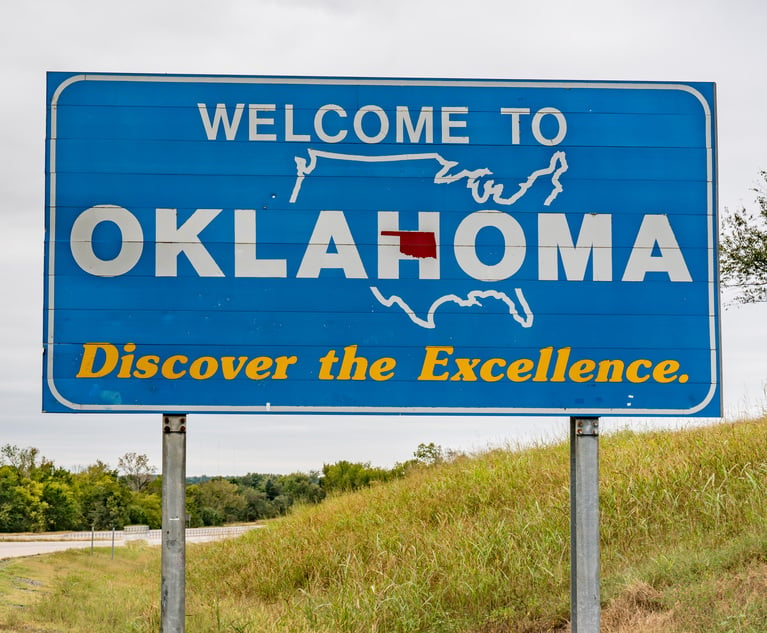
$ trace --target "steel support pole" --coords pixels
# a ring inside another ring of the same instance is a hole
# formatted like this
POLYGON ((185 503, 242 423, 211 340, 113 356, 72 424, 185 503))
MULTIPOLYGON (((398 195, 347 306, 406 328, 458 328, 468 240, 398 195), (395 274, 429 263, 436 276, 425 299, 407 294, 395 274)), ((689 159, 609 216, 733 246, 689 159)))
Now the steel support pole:
POLYGON ((186 509, 185 505, 186 453, 186 415, 163 415, 162 474, 162 527, 161 596, 161 633, 184 633, 185 627, 185 523, 186 509))
POLYGON ((599 633, 601 612, 600 597, 600 542, 598 486, 599 482, 599 417, 571 417, 570 422, 571 432, 570 445, 571 485, 571 633, 599 633))

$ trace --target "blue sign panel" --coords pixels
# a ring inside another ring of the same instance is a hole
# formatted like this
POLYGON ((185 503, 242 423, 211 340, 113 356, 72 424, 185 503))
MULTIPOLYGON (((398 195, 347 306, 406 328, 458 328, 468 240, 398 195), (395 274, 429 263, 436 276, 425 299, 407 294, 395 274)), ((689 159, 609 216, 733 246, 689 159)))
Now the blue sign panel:
POLYGON ((716 246, 714 84, 177 76, 50 73, 48 80, 47 207, 43 404, 46 411, 456 413, 717 416, 721 411, 716 246))

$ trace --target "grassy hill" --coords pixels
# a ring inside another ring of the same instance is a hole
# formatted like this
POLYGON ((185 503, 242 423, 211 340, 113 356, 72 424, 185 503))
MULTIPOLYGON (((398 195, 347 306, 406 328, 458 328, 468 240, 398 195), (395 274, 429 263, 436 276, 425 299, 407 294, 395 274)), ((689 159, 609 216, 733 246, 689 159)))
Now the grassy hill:
MULTIPOLYGON (((565 444, 516 451, 499 450, 416 471, 404 479, 328 500, 319 506, 306 508, 237 540, 187 547, 187 632, 352 633, 491 633, 564 631, 569 615, 569 450, 565 444)), ((678 432, 618 433, 600 437, 603 631, 633 633, 754 632, 767 630, 767 419, 678 432)), ((33 606, 3 609, 0 630, 103 633, 159 631, 159 551, 144 546, 120 549, 114 562, 107 553, 68 552, 45 558, 46 579, 33 606)), ((37 579, 32 562, 5 564, 0 577, 0 599, 11 577, 37 579)))

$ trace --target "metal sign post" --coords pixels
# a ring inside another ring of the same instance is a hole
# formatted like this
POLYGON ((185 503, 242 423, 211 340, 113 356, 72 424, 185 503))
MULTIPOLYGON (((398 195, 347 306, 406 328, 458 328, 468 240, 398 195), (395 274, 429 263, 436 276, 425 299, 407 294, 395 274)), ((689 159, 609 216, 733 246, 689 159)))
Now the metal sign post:
POLYGON ((571 633, 600 633, 600 544, 598 485, 599 481, 599 418, 571 417, 570 455, 571 475, 571 633))
POLYGON ((162 633, 183 633, 185 628, 185 527, 186 419, 186 415, 163 415, 162 467, 162 512, 161 629, 162 633))

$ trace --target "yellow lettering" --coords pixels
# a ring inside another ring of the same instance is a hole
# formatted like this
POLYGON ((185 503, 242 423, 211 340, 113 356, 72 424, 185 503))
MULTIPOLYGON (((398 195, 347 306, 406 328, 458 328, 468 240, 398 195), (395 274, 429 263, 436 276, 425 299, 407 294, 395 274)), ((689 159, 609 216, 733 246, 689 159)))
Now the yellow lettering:
POLYGON ((557 357, 551 380, 553 382, 564 382, 566 370, 571 350, 572 349, 568 347, 557 349, 557 357))
POLYGON ((261 380, 267 378, 270 374, 270 369, 273 363, 272 357, 255 357, 248 363, 245 369, 245 372, 248 378, 252 380, 261 380))
POLYGON ((134 352, 137 346, 133 343, 127 343, 123 348, 125 352, 128 352, 121 357, 120 362, 120 369, 117 375, 118 378, 129 378, 131 375, 131 371, 134 358, 133 352, 134 352))
POLYGON ((680 369, 680 365, 678 361, 672 360, 665 360, 658 363, 653 370, 652 376, 655 381, 659 383, 669 383, 677 380, 676 372, 680 369))
POLYGON ((223 375, 226 380, 231 380, 237 377, 241 371, 248 359, 246 356, 241 356, 236 358, 232 356, 221 357, 221 367, 223 375))
POLYGON ((417 380, 447 380, 450 375, 446 372, 438 375, 434 374, 435 366, 446 366, 448 362, 447 358, 439 358, 440 353, 452 354, 454 350, 453 346, 427 346, 425 349, 426 354, 422 366, 421 372, 417 380))
POLYGON ((168 379, 174 380, 183 377, 186 373, 185 369, 179 371, 175 369, 176 364, 180 363, 180 364, 185 365, 188 361, 188 357, 183 355, 172 355, 165 360, 162 365, 161 372, 162 376, 168 379))
POLYGON ((199 357, 192 362, 189 369, 189 374, 191 378, 198 380, 204 380, 213 376, 218 370, 218 361, 212 357, 199 357))
POLYGON ((320 364, 320 369, 318 373, 318 378, 321 380, 333 380, 334 376, 331 371, 335 363, 339 360, 335 350, 331 349, 319 360, 320 364))
POLYGON ((477 381, 477 378, 474 372, 474 368, 479 364, 481 359, 456 358, 455 361, 458 371, 449 379, 452 381, 477 381))
MULTIPOLYGON (((288 368, 298 362, 298 357, 285 355, 274 358, 263 356, 254 357, 242 356, 203 356, 190 358, 182 354, 174 354, 164 358, 158 355, 150 354, 140 356, 134 353, 137 348, 136 343, 127 343, 122 346, 122 351, 112 343, 85 343, 76 378, 99 378, 111 374, 120 379, 151 379, 159 374, 165 379, 176 380, 186 376, 195 380, 207 380, 221 374, 225 380, 233 380, 243 373, 253 380, 260 380, 271 377, 276 380, 288 379, 288 368)), ((374 365, 374 380, 387 380, 392 377, 391 371, 396 362, 393 358, 381 358, 374 365)), ((332 349, 323 360, 323 370, 328 373, 337 360, 332 349)), ((367 363, 366 359, 352 359, 364 362, 366 370, 367 363)), ((320 378, 324 377, 321 369, 320 378)))
POLYGON ((624 362, 620 360, 603 360, 598 363, 598 369, 596 378, 596 382, 622 382, 623 378, 624 362))
POLYGON ((376 381, 386 381, 393 377, 396 364, 396 359, 389 357, 382 357, 373 362, 370 366, 370 377, 376 381))
POLYGON ((499 358, 495 358, 485 361, 480 368, 480 378, 486 382, 495 382, 501 380, 504 374, 494 374, 492 370, 495 366, 502 367, 506 366, 506 360, 499 358))
POLYGON ((519 359, 509 364, 507 375, 509 379, 514 382, 524 382, 531 378, 531 372, 534 366, 534 362, 530 359, 519 359))
POLYGON ((275 359, 276 366, 271 379, 280 380, 288 379, 287 372, 287 368, 291 365, 296 363, 298 359, 297 356, 280 356, 275 359))
POLYGON ((160 357, 155 355, 140 356, 136 361, 136 367, 132 375, 136 378, 144 379, 153 377, 158 373, 160 357))
POLYGON ((626 369, 626 377, 630 383, 641 383, 647 381, 650 377, 649 373, 643 376, 639 376, 639 368, 644 367, 648 368, 652 367, 652 361, 645 359, 637 359, 628 365, 626 369))
POLYGON ((587 359, 583 359, 573 363, 568 370, 568 377, 574 382, 587 382, 593 379, 594 375, 594 371, 596 368, 596 362, 593 360, 587 359))
POLYGON ((356 357, 357 345, 351 345, 344 348, 344 355, 341 364, 340 370, 337 378, 340 380, 365 380, 368 366, 368 360, 364 357, 356 357))
POLYGON ((539 359, 535 374, 533 378, 533 382, 546 382, 548 379, 547 375, 553 352, 553 347, 542 348, 539 352, 539 359))
POLYGON ((76 375, 77 378, 96 378, 105 376, 114 370, 117 365, 119 354, 117 349, 114 345, 107 343, 87 343, 83 345, 83 355, 78 373, 76 375), (99 368, 94 368, 98 351, 104 352, 104 357, 99 368))

